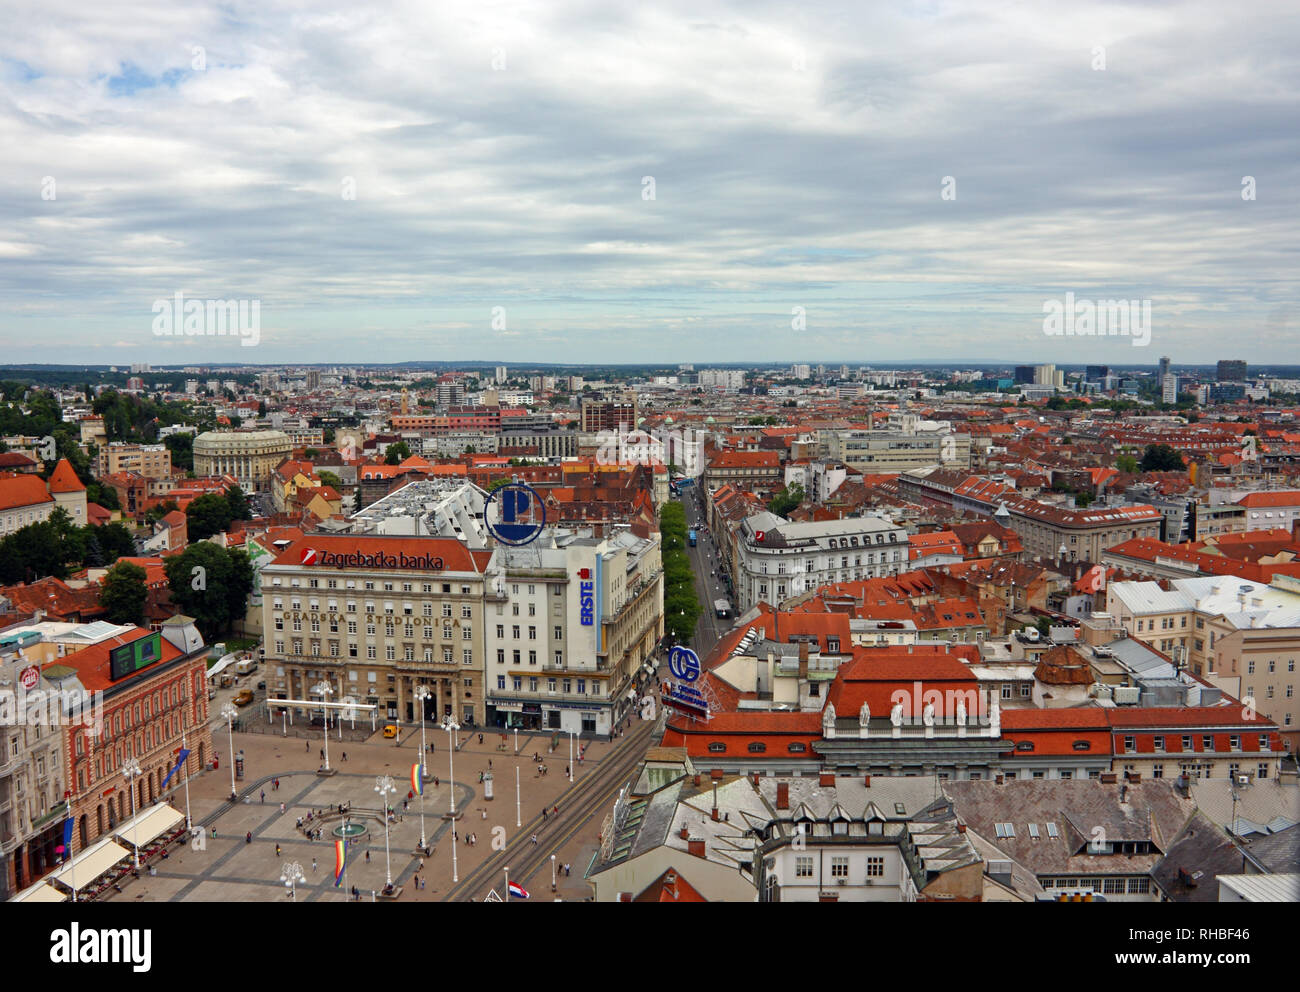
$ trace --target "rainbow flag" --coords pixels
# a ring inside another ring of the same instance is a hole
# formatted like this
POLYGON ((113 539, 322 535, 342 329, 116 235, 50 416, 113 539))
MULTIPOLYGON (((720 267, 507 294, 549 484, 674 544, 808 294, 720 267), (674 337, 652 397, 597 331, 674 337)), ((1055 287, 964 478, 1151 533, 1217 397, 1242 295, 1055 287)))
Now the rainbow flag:
POLYGON ((412 764, 411 771, 411 780, 412 788, 416 795, 423 796, 423 782, 425 767, 422 763, 412 764))
POLYGON ((335 876, 336 876, 335 885, 338 888, 341 884, 346 862, 346 843, 344 839, 335 840, 336 861, 335 876))

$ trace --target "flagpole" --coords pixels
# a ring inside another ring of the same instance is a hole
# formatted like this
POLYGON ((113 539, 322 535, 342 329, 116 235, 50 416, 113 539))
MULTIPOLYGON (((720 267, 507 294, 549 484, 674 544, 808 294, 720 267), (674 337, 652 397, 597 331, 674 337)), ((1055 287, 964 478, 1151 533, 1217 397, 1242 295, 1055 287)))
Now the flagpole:
MULTIPOLYGON (((184 782, 186 801, 186 813, 187 833, 192 833, 193 828, 192 823, 190 807, 190 797, 187 771, 182 767, 183 780, 184 782)), ((186 740, 185 729, 182 725, 182 748, 188 751, 186 740)), ((185 760, 188 761, 188 753, 185 760)))
MULTIPOLYGON (((69 860, 69 875, 72 891, 72 901, 77 903, 77 889, 75 883, 75 860, 73 853, 72 837, 70 835, 65 843, 66 853, 69 860)), ((68 811, 71 815, 71 796, 70 793, 66 795, 65 801, 68 807, 68 811)), ((73 820, 74 831, 75 833, 75 820, 73 820)))
POLYGON ((511 893, 510 893, 509 870, 508 865, 504 869, 506 881, 505 900, 508 903, 511 893))

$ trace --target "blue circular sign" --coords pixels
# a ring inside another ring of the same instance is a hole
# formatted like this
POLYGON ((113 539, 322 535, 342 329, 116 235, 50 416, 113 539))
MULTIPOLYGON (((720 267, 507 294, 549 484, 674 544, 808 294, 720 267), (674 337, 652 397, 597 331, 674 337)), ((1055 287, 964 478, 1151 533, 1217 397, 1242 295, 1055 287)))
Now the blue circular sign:
POLYGON ((670 652, 668 661, 670 670, 675 677, 687 682, 695 682, 701 674, 701 663, 696 653, 688 648, 679 646, 673 648, 670 652))
POLYGON ((505 545, 518 546, 529 544, 540 535, 545 525, 546 517, 545 504, 536 490, 526 484, 514 482, 500 487, 489 494, 484 506, 484 520, 489 531, 496 540, 505 545))

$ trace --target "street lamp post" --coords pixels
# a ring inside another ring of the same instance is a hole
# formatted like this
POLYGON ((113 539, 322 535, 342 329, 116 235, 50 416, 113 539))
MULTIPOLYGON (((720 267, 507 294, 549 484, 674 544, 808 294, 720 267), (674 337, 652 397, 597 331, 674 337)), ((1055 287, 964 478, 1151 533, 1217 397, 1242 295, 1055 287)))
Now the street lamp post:
POLYGON ((552 854, 550 857, 551 869, 551 888, 552 892, 556 892, 556 855, 552 854))
POLYGON ((296 902, 296 884, 305 881, 305 877, 301 864, 297 862, 286 862, 282 865, 280 880, 290 889, 292 901, 296 902))
POLYGON ((516 808, 517 820, 516 825, 517 829, 522 826, 521 819, 520 777, 520 771, 517 761, 516 766, 516 808))
POLYGON ((385 825, 386 873, 386 881, 385 892, 391 890, 393 885, 391 873, 391 860, 389 850, 389 817, 387 795, 396 792, 393 780, 390 776, 385 775, 376 777, 375 791, 380 794, 381 804, 385 825))
POLYGON ((449 745, 448 749, 449 765, 449 782, 450 816, 453 835, 452 853, 453 867, 453 884, 458 883, 457 839, 456 834, 456 812, 454 786, 454 765, 455 735, 460 729, 452 714, 447 714, 441 726, 449 733, 449 745))
POLYGON ((573 752, 574 738, 573 731, 569 731, 569 782, 572 784, 574 780, 573 772, 574 750, 573 752))
POLYGON ((427 749, 425 734, 425 713, 426 701, 434 695, 424 684, 415 687, 413 694, 416 703, 420 710, 421 728, 421 751, 417 763, 420 779, 420 822, 421 832, 420 847, 421 851, 427 850, 427 841, 425 828, 423 779, 424 759, 427 749))
POLYGON ((138 836, 138 823, 136 819, 135 788, 134 779, 143 774, 137 759, 129 758, 123 762, 122 773, 126 780, 131 795, 133 826, 133 836, 132 841, 134 849, 134 864, 137 871, 140 867, 139 851, 137 842, 138 836))
POLYGON ((326 681, 322 681, 313 687, 313 691, 321 695, 325 728, 324 733, 324 757, 325 761, 324 770, 329 771, 328 743, 329 739, 328 728, 328 698, 333 692, 331 685, 326 681))
POLYGON ((236 797, 235 774, 235 755, 233 745, 233 721, 238 712, 232 704, 226 702, 221 711, 221 716, 227 720, 230 746, 231 792, 231 802, 235 801, 236 797))

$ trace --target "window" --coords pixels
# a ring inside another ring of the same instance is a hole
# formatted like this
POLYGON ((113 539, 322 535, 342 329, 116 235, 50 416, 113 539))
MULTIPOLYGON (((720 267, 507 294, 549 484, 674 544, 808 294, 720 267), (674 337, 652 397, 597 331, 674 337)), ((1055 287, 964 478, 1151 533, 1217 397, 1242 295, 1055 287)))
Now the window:
POLYGON ((789 753, 806 753, 807 747, 805 743, 799 742, 793 742, 789 744, 787 749, 789 753))
POLYGON ((1135 737, 1130 735, 1124 737, 1123 745, 1125 752, 1133 753, 1136 750, 1135 737))
POLYGON ((849 858, 844 856, 835 856, 831 858, 831 876, 834 878, 847 878, 849 873, 849 858))
POLYGON ((1059 838, 1059 833, 1058 828, 1055 822, 1050 821, 1046 823, 1046 828, 1049 838, 1059 838))
POLYGON ((710 742, 708 745, 708 751, 711 753, 726 753, 726 744, 722 742, 710 742))
POLYGON ((766 753, 766 743, 762 742, 750 742, 748 745, 748 749, 749 753, 766 753))
POLYGON ((1014 824, 1007 822, 995 822, 995 833, 997 838, 1015 838, 1014 824))
POLYGON ((866 859, 866 877, 871 878, 884 876, 884 862, 885 860, 883 856, 868 856, 866 859))
POLYGON ((1125 892, 1126 888, 1126 880, 1121 878, 1107 878, 1103 880, 1103 893, 1121 894, 1125 892))
POLYGON ((795 874, 797 878, 813 878, 814 859, 810 856, 796 856, 795 874))
POLYGON ((1158 751, 1165 751, 1165 736, 1154 736, 1154 748, 1158 751))

